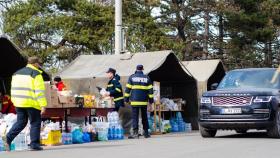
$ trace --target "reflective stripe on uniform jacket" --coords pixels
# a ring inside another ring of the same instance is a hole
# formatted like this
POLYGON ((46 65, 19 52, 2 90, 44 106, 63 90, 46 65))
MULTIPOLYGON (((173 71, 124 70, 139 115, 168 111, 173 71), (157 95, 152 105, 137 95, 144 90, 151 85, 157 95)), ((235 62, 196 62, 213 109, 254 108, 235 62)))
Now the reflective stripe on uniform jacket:
POLYGON ((12 102, 13 102, 15 107, 30 108, 34 108, 40 110, 41 110, 41 107, 45 107, 47 105, 47 101, 45 97, 45 87, 43 78, 41 74, 43 72, 30 64, 27 65, 27 66, 19 70, 15 73, 14 74, 12 78, 11 92, 11 96, 12 102))
POLYGON ((121 104, 118 106, 123 106, 124 104, 124 99, 123 94, 122 87, 119 81, 120 79, 119 75, 116 74, 114 78, 109 81, 107 86, 106 91, 110 92, 110 96, 115 98, 114 99, 115 104, 121 104))
POLYGON ((141 71, 136 71, 136 73, 130 76, 127 83, 125 93, 125 101, 128 102, 130 101, 132 106, 147 106, 148 102, 151 103, 153 103, 153 87, 152 82, 148 76, 146 75, 141 71))

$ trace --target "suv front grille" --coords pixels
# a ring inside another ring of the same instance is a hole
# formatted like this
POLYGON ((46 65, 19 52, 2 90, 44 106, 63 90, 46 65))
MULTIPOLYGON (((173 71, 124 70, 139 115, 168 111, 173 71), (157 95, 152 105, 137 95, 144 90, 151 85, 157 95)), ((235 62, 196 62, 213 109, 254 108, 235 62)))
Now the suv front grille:
POLYGON ((213 105, 216 106, 242 106, 251 105, 253 97, 249 96, 239 96, 225 97, 221 96, 223 97, 215 97, 211 98, 213 99, 213 105))

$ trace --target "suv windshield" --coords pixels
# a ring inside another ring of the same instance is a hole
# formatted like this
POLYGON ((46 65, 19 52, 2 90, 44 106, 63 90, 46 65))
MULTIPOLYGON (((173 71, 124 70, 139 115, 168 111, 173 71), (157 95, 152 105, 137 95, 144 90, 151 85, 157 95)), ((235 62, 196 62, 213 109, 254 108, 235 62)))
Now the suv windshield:
POLYGON ((279 77, 277 77, 277 79, 275 83, 271 83, 271 81, 275 72, 275 70, 273 69, 268 69, 266 70, 243 70, 231 71, 228 73, 227 74, 221 82, 218 87, 218 89, 238 88, 275 88, 273 89, 279 88, 279 77))

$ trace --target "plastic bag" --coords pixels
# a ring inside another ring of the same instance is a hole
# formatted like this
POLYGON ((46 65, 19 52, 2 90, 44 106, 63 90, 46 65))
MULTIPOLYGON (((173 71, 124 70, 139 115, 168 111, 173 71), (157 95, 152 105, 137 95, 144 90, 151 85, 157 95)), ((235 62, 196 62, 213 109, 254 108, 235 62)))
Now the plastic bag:
POLYGON ((72 133, 72 140, 73 144, 79 144, 84 143, 83 138, 83 134, 79 129, 75 129, 72 133))
POLYGON ((17 119, 17 115, 13 114, 9 113, 11 114, 9 114, 5 116, 4 115, 4 120, 6 123, 7 124, 6 133, 10 132, 9 131, 12 127, 15 122, 16 124, 17 119))
POLYGON ((104 117, 98 117, 97 122, 95 122, 96 130, 98 134, 98 140, 101 141, 107 141, 108 139, 108 134, 109 124, 110 123, 106 122, 106 118, 104 117))
POLYGON ((84 143, 88 143, 91 142, 91 137, 89 133, 85 132, 83 134, 83 141, 84 143))
POLYGON ((100 92, 100 95, 103 96, 107 93, 106 89, 102 88, 100 92))

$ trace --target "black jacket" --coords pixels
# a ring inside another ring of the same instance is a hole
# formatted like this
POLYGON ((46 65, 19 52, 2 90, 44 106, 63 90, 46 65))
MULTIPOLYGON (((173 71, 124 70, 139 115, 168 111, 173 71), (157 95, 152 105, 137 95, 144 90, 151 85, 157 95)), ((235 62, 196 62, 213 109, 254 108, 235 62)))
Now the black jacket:
POLYGON ((148 102, 151 103, 153 103, 154 102, 153 97, 153 87, 151 79, 141 71, 136 71, 135 74, 131 75, 128 80, 128 82, 126 86, 125 95, 125 101, 128 102, 130 101, 131 105, 134 106, 147 106, 148 102))
POLYGON ((122 87, 119 81, 120 80, 120 76, 116 74, 114 78, 109 81, 107 86, 106 91, 110 92, 110 96, 113 97, 114 97, 114 101, 116 106, 124 106, 124 99, 123 94, 122 87))

